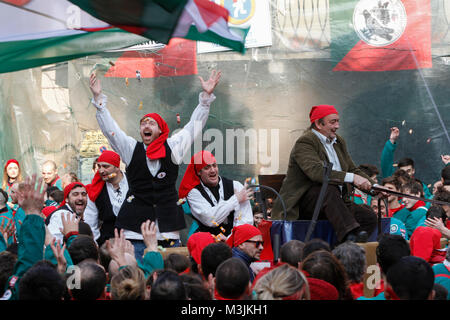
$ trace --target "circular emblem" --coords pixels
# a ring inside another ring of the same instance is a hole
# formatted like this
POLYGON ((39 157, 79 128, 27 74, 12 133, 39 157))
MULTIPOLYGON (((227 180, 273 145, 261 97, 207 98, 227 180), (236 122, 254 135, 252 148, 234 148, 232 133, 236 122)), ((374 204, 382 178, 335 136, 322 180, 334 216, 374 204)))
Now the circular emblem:
POLYGON ((354 9, 353 18, 353 25, 356 32, 360 39, 372 46, 385 46, 393 43, 399 39, 405 30, 407 23, 407 17, 405 8, 403 4, 400 0, 382 0, 378 1, 370 0, 360 0, 354 9))
POLYGON ((399 228, 398 229, 398 225, 396 224, 391 224, 390 229, 390 233, 393 234, 397 233, 399 228))
POLYGON ((166 175, 166 173, 165 172, 161 172, 156 176, 160 179, 163 179, 166 175))
POLYGON ((252 18, 255 12, 255 0, 221 0, 221 6, 225 7, 229 12, 229 22, 236 25, 240 25, 243 24, 252 18))

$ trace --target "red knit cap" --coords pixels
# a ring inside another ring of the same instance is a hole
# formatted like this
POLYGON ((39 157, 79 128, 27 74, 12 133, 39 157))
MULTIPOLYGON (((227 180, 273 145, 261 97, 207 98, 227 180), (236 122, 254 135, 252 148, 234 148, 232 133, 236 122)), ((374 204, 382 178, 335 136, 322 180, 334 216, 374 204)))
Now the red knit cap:
POLYGON ((5 170, 7 168, 9 164, 13 163, 18 164, 16 165, 20 168, 19 162, 17 160, 13 159, 9 159, 6 163, 4 167, 5 170))
POLYGON ((317 106, 313 106, 311 110, 309 115, 310 119, 311 124, 312 123, 316 120, 320 119, 328 115, 333 114, 338 114, 338 113, 334 106, 330 105, 319 105, 317 106))
POLYGON ((248 224, 244 224, 233 228, 230 237, 227 239, 226 243, 231 247, 236 247, 248 240, 258 235, 262 235, 259 229, 252 225, 248 224))
POLYGON ((197 173, 203 168, 207 165, 211 164, 216 163, 216 160, 212 153, 208 151, 203 150, 198 152, 192 156, 190 163, 187 168, 180 184, 179 191, 179 198, 181 199, 186 197, 191 190, 200 184, 200 179, 197 173))
POLYGON ((161 133, 159 137, 150 143, 147 148, 146 153, 148 158, 152 160, 163 158, 166 156, 166 152, 164 144, 168 137, 170 131, 168 126, 166 122, 162 118, 159 114, 155 113, 149 113, 142 117, 141 121, 148 117, 154 119, 157 123, 161 131, 161 133))
MULTIPOLYGON (((91 201, 95 201, 101 192, 105 183, 101 177, 99 172, 97 171, 91 183, 92 184, 87 185, 86 188, 88 192, 89 197, 91 201)), ((101 153, 97 160, 97 163, 101 163, 104 162, 112 165, 118 168, 120 167, 120 163, 121 159, 119 155, 115 152, 108 150, 106 150, 101 153)))
POLYGON ((187 243, 187 247, 190 254, 193 258, 197 264, 201 264, 201 254, 203 249, 208 245, 215 242, 214 238, 211 233, 207 232, 196 232, 190 236, 187 243))
POLYGON ((72 182, 71 184, 67 185, 64 189, 64 199, 61 203, 59 207, 59 208, 65 205, 66 203, 65 201, 68 196, 72 190, 73 189, 78 186, 86 188, 84 184, 80 182, 72 182))

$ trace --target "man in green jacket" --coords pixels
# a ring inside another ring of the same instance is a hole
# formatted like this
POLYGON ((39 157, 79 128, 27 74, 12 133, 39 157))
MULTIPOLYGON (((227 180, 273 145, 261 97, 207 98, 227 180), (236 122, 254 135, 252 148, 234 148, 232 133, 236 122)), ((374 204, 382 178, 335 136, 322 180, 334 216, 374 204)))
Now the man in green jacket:
MULTIPOLYGON (((355 165, 348 152, 344 139, 335 133, 339 128, 339 115, 334 106, 325 105, 313 106, 310 113, 311 127, 297 140, 291 152, 286 176, 281 187, 280 194, 285 202, 288 220, 308 220, 312 219, 314 208, 318 198, 323 180, 324 164, 325 160, 334 164, 330 177, 330 181, 318 219, 328 219, 332 225, 337 235, 338 241, 353 240, 369 236, 375 229, 377 222, 376 215, 372 209, 353 203, 349 197, 351 184, 363 191, 370 191, 373 181, 361 170, 355 165)), ((281 204, 278 198, 272 210, 272 219, 283 219, 283 212, 281 204)))

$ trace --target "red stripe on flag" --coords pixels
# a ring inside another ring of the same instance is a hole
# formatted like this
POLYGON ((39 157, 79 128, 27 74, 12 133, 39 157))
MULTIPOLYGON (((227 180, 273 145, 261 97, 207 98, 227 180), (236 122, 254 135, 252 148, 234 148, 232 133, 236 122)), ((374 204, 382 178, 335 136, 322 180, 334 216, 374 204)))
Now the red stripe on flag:
POLYGON ((141 52, 131 51, 126 52, 114 62, 114 65, 106 72, 105 77, 136 78, 136 71, 139 70, 141 74, 141 78, 153 78, 163 76, 168 77, 198 74, 196 56, 196 42, 188 40, 173 38, 166 47, 160 50, 156 53, 145 54, 141 52))
POLYGON ((332 71, 380 71, 403 70, 423 68, 432 68, 431 43, 431 9, 430 0, 402 0, 407 14, 408 22, 404 32, 400 39, 389 45, 382 47, 377 47, 371 46, 360 40, 335 67, 332 71))
POLYGON ((213 23, 214 23, 221 17, 222 17, 227 21, 228 21, 229 13, 227 9, 208 0, 194 0, 194 1, 198 8, 201 16, 203 20, 209 28, 213 23))

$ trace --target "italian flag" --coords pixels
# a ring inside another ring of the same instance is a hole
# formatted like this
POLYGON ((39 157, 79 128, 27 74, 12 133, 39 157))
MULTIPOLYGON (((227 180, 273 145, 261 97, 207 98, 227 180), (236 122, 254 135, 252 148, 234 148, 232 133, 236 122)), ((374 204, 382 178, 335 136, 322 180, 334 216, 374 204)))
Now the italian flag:
POLYGON ((95 17, 110 24, 131 32, 141 35, 161 43, 167 44, 171 38, 180 38, 217 43, 239 52, 245 53, 245 39, 248 29, 230 28, 228 25, 229 13, 227 9, 209 0, 118 0, 114 1, 108 0, 69 0, 95 17))
POLYGON ((336 63, 332 71, 383 71, 406 70, 432 67, 431 46, 431 7, 430 0, 350 0, 335 0, 331 6, 330 15, 331 37, 331 48, 332 60, 336 63))

